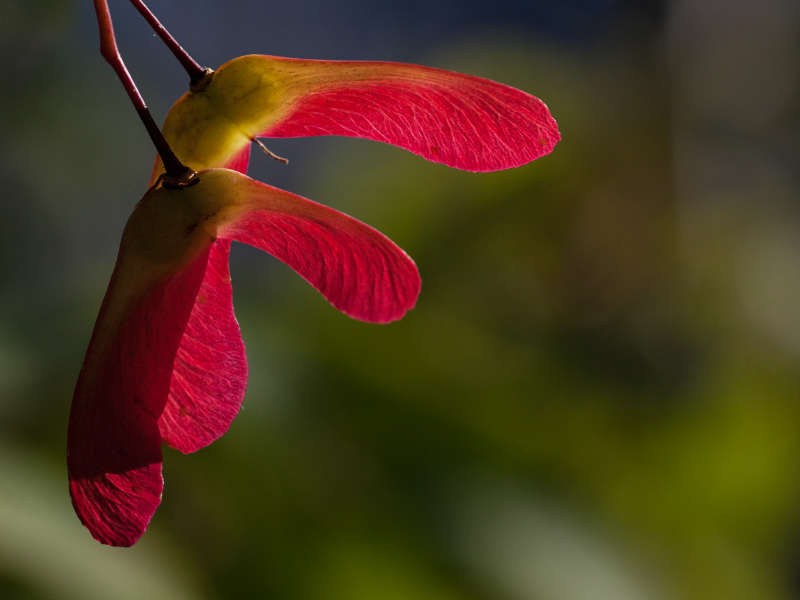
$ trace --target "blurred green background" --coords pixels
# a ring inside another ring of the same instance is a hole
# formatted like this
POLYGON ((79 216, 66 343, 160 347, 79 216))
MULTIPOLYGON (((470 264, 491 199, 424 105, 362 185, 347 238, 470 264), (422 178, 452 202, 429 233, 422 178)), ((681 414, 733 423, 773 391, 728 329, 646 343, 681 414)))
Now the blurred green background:
MULTIPOLYGON (((251 376, 244 408, 224 438, 188 457, 165 447, 163 502, 144 538, 132 550, 110 549, 94 542, 72 512, 66 487, 66 422, 73 388, 128 214, 145 189, 154 153, 112 70, 101 59, 89 0, 0 0, 0 223, 0 599, 548 600, 787 600, 800 597, 800 103, 800 5, 790 0, 672 0, 658 3, 601 1, 389 2, 303 0, 286 5, 252 0, 152 1, 150 6, 197 60, 212 67, 245 52, 316 58, 405 60, 469 73, 512 84, 545 100, 564 137, 551 155, 519 169, 482 175, 458 172, 382 144, 346 139, 275 140, 269 148, 292 160, 288 168, 253 153, 250 175, 345 211, 386 233, 416 260, 424 281, 417 308, 391 326, 366 325, 339 314, 287 267, 249 247, 235 246, 232 263, 235 302, 249 356, 251 376)), ((159 122, 186 85, 185 75, 125 1, 111 1, 122 52, 159 122)))

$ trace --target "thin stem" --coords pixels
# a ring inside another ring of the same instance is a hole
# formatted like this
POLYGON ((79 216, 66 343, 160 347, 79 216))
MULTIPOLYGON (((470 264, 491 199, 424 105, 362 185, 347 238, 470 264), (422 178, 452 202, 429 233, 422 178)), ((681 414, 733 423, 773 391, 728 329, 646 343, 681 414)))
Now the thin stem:
POLYGON ((106 0, 94 0, 94 4, 98 21, 101 44, 101 54, 112 67, 120 79, 127 93, 162 159, 168 177, 173 178, 185 177, 191 170, 179 161, 153 119, 144 101, 124 63, 117 47, 109 9, 106 0))
POLYGON ((206 74, 208 70, 197 63, 182 47, 163 26, 157 18, 148 8, 142 0, 130 0, 131 3, 144 18, 169 49, 178 60, 187 72, 190 77, 191 83, 195 84, 201 80, 206 74))
POLYGON ((257 138, 253 138, 253 141, 269 156, 277 161, 287 164, 290 163, 288 159, 281 157, 275 154, 271 151, 257 138))

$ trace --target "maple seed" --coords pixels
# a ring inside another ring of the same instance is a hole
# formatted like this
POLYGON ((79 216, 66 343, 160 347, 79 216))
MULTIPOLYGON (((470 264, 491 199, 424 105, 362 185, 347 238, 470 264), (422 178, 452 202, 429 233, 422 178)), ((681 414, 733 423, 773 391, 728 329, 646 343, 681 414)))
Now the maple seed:
POLYGON ((378 231, 335 210, 246 177, 252 141, 271 157, 287 164, 257 139, 336 135, 371 139, 404 148, 433 162, 479 173, 521 166, 552 151, 561 134, 545 103, 529 94, 492 81, 433 68, 395 63, 317 61, 253 55, 236 58, 214 71, 201 67, 177 44, 141 0, 130 0, 185 67, 193 86, 171 109, 161 133, 123 63, 116 45, 107 0, 94 0, 101 37, 101 52, 120 77, 159 154, 147 192, 125 226, 116 263, 77 382, 69 418, 67 463, 71 498, 78 517, 99 542, 116 546, 131 546, 141 537, 162 498, 162 442, 184 453, 197 451, 223 435, 242 406, 248 373, 244 344, 233 310, 229 257, 232 240, 265 250, 295 270, 339 310, 356 319, 382 324, 397 320, 414 307, 421 285, 420 273, 408 255, 378 231))
MULTIPOLYGON (((239 170, 246 167, 253 138, 287 138, 335 135, 370 139, 399 146, 430 161, 473 172, 488 172, 520 166, 550 153, 560 138, 558 128, 546 105, 534 96, 502 84, 480 78, 429 67, 380 62, 303 60, 250 54, 232 60, 218 68, 204 93, 186 93, 171 109, 162 131, 177 156, 195 171, 224 166, 239 170)), ((164 169, 159 160, 155 170, 156 178, 164 169)))

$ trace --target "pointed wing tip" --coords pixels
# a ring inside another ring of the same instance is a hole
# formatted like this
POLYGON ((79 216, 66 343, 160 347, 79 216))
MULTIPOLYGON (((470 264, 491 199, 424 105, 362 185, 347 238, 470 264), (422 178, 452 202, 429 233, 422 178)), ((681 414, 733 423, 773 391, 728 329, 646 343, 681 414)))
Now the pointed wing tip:
POLYGON ((521 167, 550 154, 561 139, 561 135, 557 123, 545 105, 537 98, 530 96, 544 109, 544 114, 538 119, 531 119, 534 130, 527 142, 520 145, 516 152, 509 152, 506 147, 498 146, 496 152, 492 152, 480 163, 480 167, 476 169, 463 167, 459 164, 447 165, 467 170, 485 173, 521 167))
POLYGON ((134 545, 145 532, 161 500, 163 485, 160 464, 151 465, 123 474, 104 474, 89 478, 69 478, 69 491, 73 507, 81 523, 87 528, 94 539, 105 545, 116 547, 129 547, 134 545))
POLYGON ((119 535, 115 533, 111 536, 95 531, 85 523, 83 523, 87 528, 94 539, 100 543, 107 546, 119 548, 129 548, 135 545, 144 533, 145 529, 141 530, 129 535, 119 535))
POLYGON ((368 323, 379 324, 387 324, 402 319, 407 313, 415 307, 421 290, 421 278, 413 260, 403 253, 408 262, 406 266, 410 270, 405 275, 404 282, 393 281, 390 288, 392 293, 388 293, 383 298, 355 307, 341 307, 333 303, 334 307, 340 310, 349 317, 368 323))
POLYGON ((507 145, 499 143, 495 146, 491 147, 487 145, 482 154, 476 153, 467 155, 447 153, 443 153, 439 146, 432 146, 411 151, 429 161, 457 169, 475 173, 490 173, 524 166, 551 153, 557 144, 562 139, 556 123, 548 113, 549 122, 542 126, 533 137, 528 138, 528 142, 512 150, 507 145))
POLYGON ((173 418, 170 422, 160 420, 162 442, 171 448, 185 454, 190 454, 208 446, 224 435, 229 429, 233 420, 239 412, 244 398, 247 380, 245 376, 240 387, 229 394, 217 396, 203 396, 209 406, 218 410, 216 415, 205 414, 200 422, 194 420, 189 423, 176 423, 173 418))

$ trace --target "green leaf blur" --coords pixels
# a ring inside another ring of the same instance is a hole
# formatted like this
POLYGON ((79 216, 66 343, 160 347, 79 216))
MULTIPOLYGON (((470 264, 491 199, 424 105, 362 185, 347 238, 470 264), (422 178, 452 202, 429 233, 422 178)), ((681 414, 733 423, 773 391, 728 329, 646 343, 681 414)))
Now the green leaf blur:
MULTIPOLYGON (((222 440, 189 457, 165 448, 166 496, 141 544, 129 552, 97 546, 70 511, 63 457, 69 400, 128 212, 144 190, 153 157, 147 141, 105 64, 61 33, 70 27, 65 3, 38 1, 29 5, 50 15, 33 34, 21 3, 1 4, 0 49, 15 59, 0 94, 0 200, 7 225, 0 255, 0 598, 263 598, 293 600, 789 600, 797 596, 800 478, 800 304, 797 181, 781 176, 779 155, 796 149, 796 96, 762 84, 763 120, 746 121, 748 96, 699 95, 698 63, 685 58, 678 6, 662 40, 643 39, 626 23, 590 48, 481 31, 430 56, 425 63, 502 81, 543 98, 558 121, 563 139, 551 155, 519 169, 479 176, 431 164, 393 147, 349 139, 312 139, 320 154, 300 161, 296 192, 342 210, 387 234, 415 259, 424 280, 418 307, 397 323, 375 327, 340 315, 284 265, 240 246, 233 248, 232 272, 237 311, 250 360, 251 379, 243 410, 222 440), (716 180, 709 174, 730 151, 762 165, 761 186, 732 185, 747 169, 716 180)), ((156 106, 169 106, 143 75, 142 87, 156 106)), ((720 45, 747 22, 715 32, 720 45)), ((286 140, 278 151, 291 156, 295 141, 286 140)))

